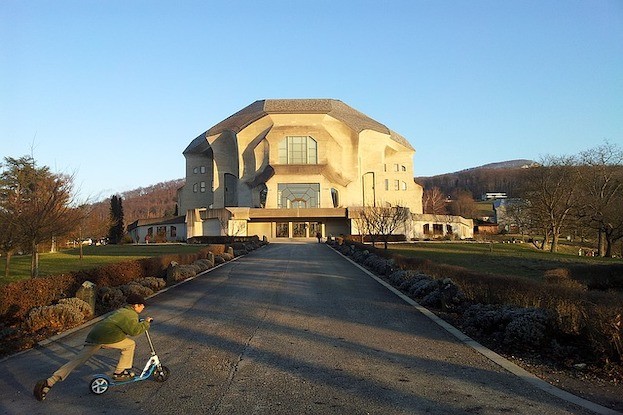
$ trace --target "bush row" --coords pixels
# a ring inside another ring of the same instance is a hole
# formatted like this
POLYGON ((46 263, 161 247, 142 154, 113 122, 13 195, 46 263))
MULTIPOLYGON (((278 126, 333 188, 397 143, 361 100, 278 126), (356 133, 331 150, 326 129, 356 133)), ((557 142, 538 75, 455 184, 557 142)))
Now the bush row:
MULTIPOLYGON (((27 279, 0 286, 0 321, 6 324, 13 324, 22 320, 32 308, 49 305, 63 298, 73 297, 83 282, 89 281, 100 287, 115 287, 123 285, 145 277, 166 278, 167 269, 172 262, 180 264, 190 264, 199 259, 206 259, 211 252, 215 255, 223 254, 226 249, 225 245, 211 244, 193 254, 172 254, 156 257, 112 263, 99 267, 66 274, 27 279)), ((247 243, 248 247, 259 246, 260 240, 256 237, 247 243)))
MULTIPOLYGON (((219 264, 234 259, 235 248, 219 244, 211 244, 194 254, 169 255, 132 261, 126 261, 70 274, 45 277, 20 281, 0 287, 0 356, 32 346, 36 341, 79 325, 93 317, 91 306, 84 301, 74 297, 79 287, 86 281, 96 284, 95 315, 101 315, 123 306, 126 302, 127 296, 133 293, 147 297, 169 285, 194 276, 219 264)), ((256 237, 236 246, 239 253, 247 253, 265 244, 256 237)))
MULTIPOLYGON (((580 267, 567 270, 555 270, 545 273, 542 282, 518 277, 499 276, 474 272, 461 267, 437 264, 425 259, 411 258, 351 241, 338 240, 331 246, 382 277, 424 306, 454 312, 458 317, 458 323, 466 333, 480 339, 484 338, 511 351, 545 351, 559 357, 574 355, 581 358, 609 362, 623 360, 623 348, 621 342, 623 335, 623 306, 622 297, 619 293, 591 290, 599 279, 591 269, 591 277, 578 280, 580 267)), ((608 275, 609 281, 616 281, 616 271, 608 275)))

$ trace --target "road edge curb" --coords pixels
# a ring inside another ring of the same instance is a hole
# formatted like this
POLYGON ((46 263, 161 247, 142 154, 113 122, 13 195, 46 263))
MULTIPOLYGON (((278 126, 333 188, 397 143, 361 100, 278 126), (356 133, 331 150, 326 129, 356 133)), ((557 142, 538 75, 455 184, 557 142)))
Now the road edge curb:
POLYGON ((534 386, 554 396, 594 412, 601 415, 621 415, 622 413, 603 406, 558 388, 543 380, 493 351, 482 345, 453 326, 394 287, 361 265, 331 247, 330 249, 334 252, 350 262, 407 303, 415 308, 421 313, 455 337, 460 341, 506 370, 534 386))

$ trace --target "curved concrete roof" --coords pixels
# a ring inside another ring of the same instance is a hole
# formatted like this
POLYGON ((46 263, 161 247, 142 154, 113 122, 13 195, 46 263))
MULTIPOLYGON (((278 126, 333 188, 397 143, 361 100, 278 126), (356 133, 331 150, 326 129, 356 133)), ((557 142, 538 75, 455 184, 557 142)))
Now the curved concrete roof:
POLYGON ((253 122, 269 114, 280 114, 311 113, 326 114, 341 121, 358 133, 364 130, 371 130, 389 135, 396 142, 412 150, 415 150, 405 138, 378 122, 338 100, 332 99, 267 99, 265 100, 258 100, 210 128, 210 129, 199 137, 206 137, 218 134, 228 130, 237 133, 253 122))

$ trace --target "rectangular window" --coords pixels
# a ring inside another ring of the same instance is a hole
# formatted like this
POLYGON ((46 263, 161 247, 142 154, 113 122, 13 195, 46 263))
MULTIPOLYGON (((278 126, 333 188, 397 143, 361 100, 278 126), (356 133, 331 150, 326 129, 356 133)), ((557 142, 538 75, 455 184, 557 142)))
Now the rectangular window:
POLYGON ((389 179, 385 179, 384 184, 385 182, 385 190, 388 191, 389 191, 389 179))
POLYGON ((176 226, 171 226, 170 229, 170 237, 175 238, 176 238, 177 234, 176 233, 176 226))
POLYGON ((395 171, 398 172, 399 170, 399 164, 395 164, 394 167, 395 167, 395 171))
POLYGON ((206 172, 206 167, 204 166, 200 166, 200 172, 201 174, 205 174, 206 172))
POLYGON ((166 235, 166 226, 158 226, 156 231, 157 233, 157 235, 166 235))
POLYGON ((403 192, 404 191, 408 190, 407 189, 407 183, 403 181, 404 182, 401 182, 403 192))
POLYGON ((201 181, 200 184, 200 192, 203 193, 206 191, 206 183, 205 181, 201 181))
POLYGON ((398 191, 399 189, 400 191, 400 181, 398 180, 394 180, 394 190, 398 191))
POLYGON ((289 143, 288 141, 289 151, 289 160, 291 164, 306 164, 307 158, 307 143, 303 141, 303 137, 289 137, 289 143))
POLYGON ((279 144, 279 164, 317 164, 317 142, 312 137, 306 136, 286 136, 279 144))

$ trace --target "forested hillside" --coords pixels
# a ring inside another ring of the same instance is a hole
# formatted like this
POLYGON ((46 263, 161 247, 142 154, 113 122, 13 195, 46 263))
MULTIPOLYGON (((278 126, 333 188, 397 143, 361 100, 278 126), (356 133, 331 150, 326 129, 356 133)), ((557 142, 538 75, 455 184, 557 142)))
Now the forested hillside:
MULTIPOLYGON (((159 183, 151 186, 138 188, 133 190, 121 193, 122 204, 124 216, 124 222, 126 226, 139 219, 169 217, 176 216, 176 195, 177 191, 184 183, 185 179, 178 179, 159 183)), ((110 209, 110 197, 91 205, 92 212, 89 216, 85 234, 90 237, 102 237, 107 234, 109 225, 110 209)))
POLYGON ((484 193, 491 192, 503 192, 507 193, 508 197, 518 197, 521 183, 525 176, 528 167, 534 165, 534 162, 527 160, 515 160, 507 162, 494 163, 471 169, 429 177, 416 177, 415 181, 420 184, 426 189, 439 188, 444 195, 449 195, 456 194, 457 191, 469 191, 475 199, 479 199, 484 193))

